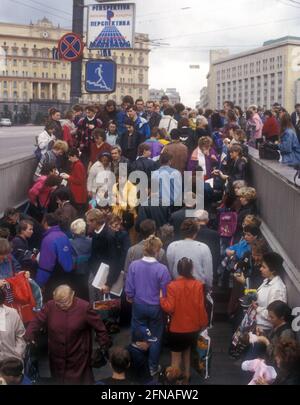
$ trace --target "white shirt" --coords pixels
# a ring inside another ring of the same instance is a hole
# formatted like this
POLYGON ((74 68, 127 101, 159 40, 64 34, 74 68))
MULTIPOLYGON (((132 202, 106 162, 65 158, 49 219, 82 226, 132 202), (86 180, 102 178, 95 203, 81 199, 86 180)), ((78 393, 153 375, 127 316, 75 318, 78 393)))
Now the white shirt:
POLYGON ((42 154, 46 153, 47 149, 48 151, 48 146, 51 141, 55 141, 56 139, 57 138, 53 135, 50 135, 45 129, 38 137, 38 142, 37 140, 38 145, 41 150, 42 154))
POLYGON ((20 359, 23 359, 25 354, 26 344, 24 340, 25 330, 23 323, 18 313, 15 309, 7 307, 3 305, 4 306, 0 306, 1 327, 0 332, 0 361, 4 360, 5 358, 12 357, 20 359))
POLYGON ((268 319, 268 312, 267 307, 273 302, 278 300, 287 303, 287 294, 286 287, 282 280, 279 276, 275 276, 270 282, 268 279, 265 279, 261 286, 258 288, 257 293, 258 297, 257 302, 258 306, 257 311, 257 320, 256 318, 257 325, 264 329, 271 329, 272 326, 268 319))

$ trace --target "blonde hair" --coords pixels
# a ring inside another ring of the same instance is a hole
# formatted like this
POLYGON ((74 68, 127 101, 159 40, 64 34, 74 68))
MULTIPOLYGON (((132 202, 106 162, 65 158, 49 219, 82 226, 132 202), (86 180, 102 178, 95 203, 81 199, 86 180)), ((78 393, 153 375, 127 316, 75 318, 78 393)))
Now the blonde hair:
POLYGON ((97 224, 101 225, 102 224, 105 222, 105 215, 98 209, 90 209, 86 214, 86 219, 97 222, 97 224))
POLYGON ((257 216, 253 215, 246 215, 246 217, 244 219, 243 224, 247 223, 245 224, 249 225, 257 227, 255 228, 260 228, 262 222, 257 216))
POLYGON ((161 249, 163 245, 160 239, 153 235, 152 234, 149 238, 144 241, 144 245, 143 252, 144 256, 151 257, 155 257, 157 253, 161 249))
POLYGON ((0 238, 0 255, 7 255, 11 253, 11 246, 8 240, 3 238, 0 238))
POLYGON ((53 147, 53 149, 59 151, 64 151, 62 152, 67 153, 69 148, 68 149, 68 145, 67 142, 59 140, 57 141, 56 141, 53 147))
POLYGON ((72 233, 73 234, 78 236, 85 235, 86 233, 86 222, 82 219, 78 219, 71 223, 70 229, 72 233))
POLYGON ((252 201, 256 199, 257 198, 257 194, 255 189, 250 187, 244 187, 238 190, 238 196, 247 199, 248 201, 252 201))
POLYGON ((198 145, 200 149, 201 149, 206 147, 211 148, 213 144, 213 142, 211 138, 207 136, 204 136, 199 139, 198 145))
POLYGON ((201 116, 198 118, 197 117, 196 123, 197 127, 199 124, 204 124, 206 127, 208 124, 208 120, 205 118, 207 117, 201 116))

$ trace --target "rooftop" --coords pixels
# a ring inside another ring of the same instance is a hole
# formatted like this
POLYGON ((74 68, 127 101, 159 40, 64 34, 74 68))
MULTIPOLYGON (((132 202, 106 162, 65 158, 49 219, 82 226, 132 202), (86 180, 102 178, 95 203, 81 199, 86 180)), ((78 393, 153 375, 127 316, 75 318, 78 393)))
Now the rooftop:
POLYGON ((255 54, 263 52, 265 52, 268 50, 279 47, 289 45, 293 45, 300 46, 300 37, 290 36, 285 36, 287 37, 283 37, 276 39, 270 40, 263 43, 263 46, 253 49, 239 53, 227 56, 216 60, 211 63, 215 65, 232 60, 238 59, 244 57, 255 54))

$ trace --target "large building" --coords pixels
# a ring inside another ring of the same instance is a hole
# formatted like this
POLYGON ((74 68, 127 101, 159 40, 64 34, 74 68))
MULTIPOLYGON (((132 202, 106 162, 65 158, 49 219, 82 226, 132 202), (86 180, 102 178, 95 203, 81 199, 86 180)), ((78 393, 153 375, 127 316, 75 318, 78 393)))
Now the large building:
POLYGON ((172 105, 175 105, 176 103, 180 103, 181 99, 180 95, 176 88, 167 88, 165 94, 165 95, 169 97, 169 100, 172 105))
POLYGON ((199 107, 197 108, 200 108, 205 109, 209 107, 208 90, 208 88, 207 87, 203 87, 200 92, 200 101, 198 105, 199 107))
POLYGON ((165 91, 163 89, 157 90, 159 89, 150 89, 149 92, 149 100, 155 101, 160 103, 161 97, 165 95, 165 91))
POLYGON ((150 89, 149 94, 149 98, 150 100, 159 102, 163 96, 168 96, 169 98, 170 104, 175 105, 176 103, 180 103, 181 98, 179 92, 175 89, 177 88, 168 88, 164 91, 163 89, 157 90, 159 89, 150 89))
MULTIPOLYGON (((60 105, 67 108, 70 101, 70 85, 71 63, 53 59, 53 48, 57 47, 59 39, 69 30, 54 25, 45 17, 35 24, 25 25, 5 23, 0 23, 0 114, 5 115, 7 111, 20 111, 24 106, 33 113, 39 111, 44 111, 52 105, 60 105)), ((149 92, 148 80, 149 62, 149 55, 148 36, 144 34, 136 34, 135 49, 131 50, 112 51, 112 58, 118 63, 117 78, 117 92, 109 95, 83 94, 82 103, 97 102, 104 103, 109 97, 120 103, 123 96, 129 94, 135 99, 142 97, 147 100, 149 92)), ((86 48, 84 58, 95 59, 100 59, 98 51, 89 52, 86 48)), ((83 93, 85 93, 84 86, 84 66, 83 69, 83 93)))
POLYGON ((208 81, 208 91, 209 107, 221 109, 225 100, 230 100, 239 105, 244 109, 253 104, 269 108, 276 102, 281 104, 290 111, 293 110, 295 102, 299 102, 299 93, 300 61, 300 38, 287 36, 282 38, 265 42, 262 47, 245 52, 233 55, 229 55, 228 50, 211 51, 210 70, 207 77, 208 81))

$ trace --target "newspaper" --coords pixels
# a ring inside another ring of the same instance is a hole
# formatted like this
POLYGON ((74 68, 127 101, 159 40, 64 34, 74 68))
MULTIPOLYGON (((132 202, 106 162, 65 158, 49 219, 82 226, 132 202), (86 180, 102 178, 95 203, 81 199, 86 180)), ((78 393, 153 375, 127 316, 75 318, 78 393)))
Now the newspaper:
MULTIPOLYGON (((102 262, 95 277, 92 283, 92 287, 102 290, 106 284, 108 275, 109 273, 109 266, 102 262)), ((124 285, 124 272, 122 271, 119 276, 117 280, 111 288, 110 293, 119 297, 121 296, 123 291, 124 285)))

